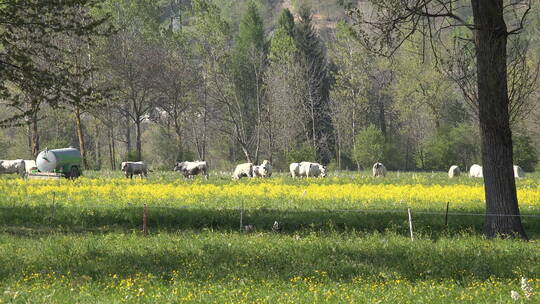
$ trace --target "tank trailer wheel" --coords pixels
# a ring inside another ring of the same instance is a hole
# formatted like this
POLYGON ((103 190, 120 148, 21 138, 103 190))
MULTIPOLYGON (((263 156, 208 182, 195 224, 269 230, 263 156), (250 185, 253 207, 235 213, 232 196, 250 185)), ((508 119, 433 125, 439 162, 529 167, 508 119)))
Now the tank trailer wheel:
POLYGON ((74 179, 78 178, 80 175, 80 174, 79 170, 77 166, 72 166, 70 171, 69 178, 74 179))

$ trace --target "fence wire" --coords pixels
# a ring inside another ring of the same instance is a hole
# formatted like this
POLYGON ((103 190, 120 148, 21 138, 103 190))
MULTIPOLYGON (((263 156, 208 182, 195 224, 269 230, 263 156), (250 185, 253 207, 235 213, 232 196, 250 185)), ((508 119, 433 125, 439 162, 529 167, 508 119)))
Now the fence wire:
MULTIPOLYGON (((227 212, 230 211, 237 211, 250 212, 255 211, 262 212, 266 211, 270 212, 291 213, 313 212, 344 213, 368 213, 380 214, 382 213, 407 214, 407 208, 403 209, 331 209, 323 208, 301 209, 292 209, 288 208, 284 209, 260 207, 261 208, 245 208, 240 206, 237 208, 214 208, 210 210, 227 212)), ((457 216, 471 216, 494 217, 511 217, 534 218, 540 218, 540 214, 521 214, 517 215, 509 214, 478 213, 462 212, 445 212, 423 211, 415 211, 411 207, 411 213, 420 215, 457 216)), ((58 204, 49 204, 40 206, 36 206, 21 204, 23 205, 4 206, 0 206, 0 210, 17 209, 23 207, 34 207, 67 208, 94 209, 115 209, 138 208, 144 209, 144 205, 129 204, 124 206, 108 205, 95 205, 73 206, 58 204)), ((185 210, 190 209, 196 209, 200 210, 205 208, 189 205, 172 206, 166 205, 155 205, 147 204, 148 210, 157 209, 185 210)))

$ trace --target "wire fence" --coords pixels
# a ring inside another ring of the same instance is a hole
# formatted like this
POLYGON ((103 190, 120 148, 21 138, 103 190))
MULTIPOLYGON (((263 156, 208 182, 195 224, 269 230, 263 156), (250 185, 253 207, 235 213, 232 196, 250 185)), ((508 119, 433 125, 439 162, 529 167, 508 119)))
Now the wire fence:
POLYGON ((195 209, 200 210, 202 209, 216 211, 234 211, 243 210, 244 212, 255 211, 263 211, 289 213, 302 212, 306 213, 310 212, 347 213, 372 213, 376 214, 385 213, 407 214, 409 208, 416 214, 426 215, 476 216, 489 217, 487 216, 500 217, 512 217, 535 218, 540 218, 540 214, 506 214, 484 213, 458 212, 415 211, 410 207, 399 209, 344 209, 322 208, 279 208, 257 207, 246 208, 242 206, 235 208, 205 208, 194 205, 162 205, 142 204, 129 204, 121 206, 117 205, 94 204, 69 206, 71 205, 49 203, 49 204, 39 206, 22 204, 23 205, 0 206, 4 210, 15 209, 23 207, 27 208, 38 207, 42 208, 46 207, 53 208, 97 209, 109 209, 144 208, 145 205, 150 209, 168 209, 175 210, 195 209))

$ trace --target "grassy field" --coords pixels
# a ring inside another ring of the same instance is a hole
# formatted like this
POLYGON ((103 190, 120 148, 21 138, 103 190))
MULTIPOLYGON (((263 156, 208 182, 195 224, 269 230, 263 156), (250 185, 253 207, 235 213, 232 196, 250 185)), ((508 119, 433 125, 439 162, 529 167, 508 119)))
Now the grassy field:
POLYGON ((525 227, 532 240, 528 242, 513 240, 486 240, 481 237, 484 207, 482 181, 464 177, 450 181, 444 173, 392 173, 385 179, 373 179, 366 173, 340 172, 326 179, 295 180, 279 173, 274 178, 233 181, 225 174, 215 174, 207 181, 200 179, 186 181, 171 173, 154 172, 147 180, 125 180, 116 172, 88 172, 78 181, 28 181, 2 176, 0 184, 0 303, 257 303, 307 303, 320 302, 355 303, 516 303, 510 296, 512 289, 520 294, 517 303, 538 303, 540 299, 540 216, 540 177, 536 174, 517 182, 521 210, 525 227), (150 235, 146 237, 141 234, 143 204, 148 205, 148 224, 150 235), (415 241, 409 239, 407 208, 413 209, 415 241), (532 291, 528 299, 521 285, 522 276, 532 291), (240 228, 240 218, 243 225, 253 225, 254 231, 248 233, 240 228), (272 232, 273 221, 280 222, 281 232, 272 232), (447 225, 444 220, 447 201, 450 207, 447 225))

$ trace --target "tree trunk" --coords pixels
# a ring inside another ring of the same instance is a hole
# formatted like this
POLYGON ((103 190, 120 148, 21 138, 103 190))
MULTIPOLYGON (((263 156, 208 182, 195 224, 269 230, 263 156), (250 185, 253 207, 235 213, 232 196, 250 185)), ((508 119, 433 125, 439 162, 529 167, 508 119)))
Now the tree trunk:
POLYGON ((141 130, 141 122, 139 117, 136 122, 136 145, 137 161, 141 161, 142 159, 142 149, 141 130))
POLYGON ((130 119, 129 115, 126 115, 125 120, 126 118, 126 128, 125 132, 126 136, 126 154, 130 153, 131 151, 131 134, 130 123, 130 119))
POLYGON ((98 123, 96 121, 95 128, 95 163, 96 169, 100 170, 101 168, 102 163, 101 158, 101 150, 100 131, 100 127, 98 123))
POLYGON ((32 125, 30 121, 28 120, 27 119, 27 124, 26 129, 27 127, 27 132, 28 150, 33 157, 32 140, 32 125))
POLYGON ((486 213, 484 233, 487 237, 508 236, 518 236, 525 239, 527 238, 521 222, 512 165, 513 161, 511 132, 509 120, 506 58, 507 30, 503 13, 503 0, 486 1, 482 0, 471 0, 472 4, 475 27, 475 36, 477 63, 478 98, 483 167, 486 203, 486 213))
POLYGON ((31 119, 32 130, 31 135, 31 145, 32 155, 34 159, 36 158, 40 151, 40 147, 38 129, 38 122, 37 113, 33 113, 31 119))
POLYGON ((76 105, 75 110, 76 130, 78 138, 80 151, 81 153, 82 158, 83 166, 84 169, 88 169, 87 155, 85 145, 83 130, 81 119, 81 117, 80 108, 76 105))
POLYGON ((115 151, 114 134, 114 130, 111 128, 108 129, 108 134, 109 144, 108 142, 109 150, 109 159, 111 167, 111 170, 115 170, 116 168, 115 151))
POLYGON ((387 137, 387 132, 386 123, 385 112, 384 97, 379 97, 379 126, 382 133, 385 138, 387 137))
POLYGON ((251 154, 246 146, 247 145, 241 144, 242 148, 242 150, 246 158, 247 162, 252 163, 253 163, 253 159, 251 154))

